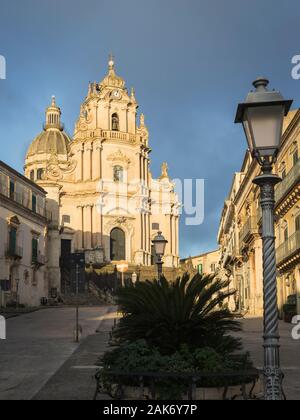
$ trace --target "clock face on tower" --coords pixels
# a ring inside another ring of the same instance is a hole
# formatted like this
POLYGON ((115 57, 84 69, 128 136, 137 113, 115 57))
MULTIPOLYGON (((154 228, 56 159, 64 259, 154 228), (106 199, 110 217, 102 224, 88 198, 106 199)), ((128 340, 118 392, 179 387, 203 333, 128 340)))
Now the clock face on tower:
POLYGON ((115 99, 120 99, 121 97, 121 92, 118 90, 114 90, 112 93, 112 97, 115 99))

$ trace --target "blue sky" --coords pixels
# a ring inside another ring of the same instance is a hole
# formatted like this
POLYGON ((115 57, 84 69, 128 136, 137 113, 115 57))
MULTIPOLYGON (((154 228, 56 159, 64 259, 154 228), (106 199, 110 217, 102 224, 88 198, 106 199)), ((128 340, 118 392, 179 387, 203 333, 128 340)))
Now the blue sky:
POLYGON ((51 95, 55 94, 63 112, 63 121, 71 134, 90 80, 101 80, 107 69, 107 58, 110 51, 115 55, 117 72, 126 79, 128 88, 134 85, 141 112, 145 112, 152 149, 152 171, 155 176, 159 175, 161 161, 168 161, 173 178, 204 178, 206 187, 205 196, 205 221, 200 227, 187 227, 181 224, 181 256, 197 254, 216 247, 216 238, 221 210, 230 186, 233 173, 240 169, 246 146, 241 127, 232 124, 237 103, 243 99, 257 76, 266 75, 271 81, 272 87, 277 88, 287 97, 295 99, 294 107, 299 106, 300 82, 291 78, 291 58, 300 53, 299 29, 300 5, 298 0, 279 2, 271 0, 77 0, 0 0, 0 54, 7 58, 7 80, 0 80, 0 159, 21 171, 26 150, 34 136, 41 131, 45 108, 49 102, 51 95))

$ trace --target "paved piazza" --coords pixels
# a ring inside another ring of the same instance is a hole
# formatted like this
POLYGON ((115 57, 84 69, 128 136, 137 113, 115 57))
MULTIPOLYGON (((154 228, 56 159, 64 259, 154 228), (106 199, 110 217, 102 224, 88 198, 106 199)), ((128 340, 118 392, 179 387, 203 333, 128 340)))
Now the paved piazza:
MULTIPOLYGON (((75 308, 54 308, 52 309, 45 309, 32 313, 9 319, 7 323, 7 341, 0 340, 0 400, 20 399, 25 400, 32 399, 45 384, 73 353, 78 347, 73 338, 73 332, 75 324, 75 308)), ((98 307, 80 308, 80 323, 83 328, 83 341, 85 337, 94 334, 110 308, 106 306, 98 307)))
MULTIPOLYGON (((300 340, 298 341, 293 340, 291 334, 293 325, 280 322, 281 348, 281 362, 283 371, 285 375, 284 386, 284 390, 288 400, 300 400, 300 340)), ((262 348, 263 322, 261 318, 248 318, 242 321, 244 330, 242 336, 244 344, 244 348, 250 352, 255 364, 257 368, 262 368, 263 364, 263 350, 262 348)))
MULTIPOLYGON (((73 340, 74 317, 75 313, 74 308, 60 308, 46 309, 33 313, 9 319, 7 323, 7 330, 8 336, 6 341, 0 341, 0 400, 28 399, 91 399, 94 391, 93 366, 99 355, 105 351, 109 334, 113 321, 116 317, 115 308, 109 306, 80 308, 80 322, 83 328, 83 337, 79 346, 73 340)), ((285 376, 284 389, 288 399, 295 399, 300 400, 300 341, 293 340, 291 336, 292 325, 280 322, 281 344, 281 357, 282 365, 285 376)), ((258 368, 262 367, 263 361, 262 338, 262 318, 248 318, 242 321, 244 329, 242 335, 245 350, 250 351, 255 364, 258 368)))

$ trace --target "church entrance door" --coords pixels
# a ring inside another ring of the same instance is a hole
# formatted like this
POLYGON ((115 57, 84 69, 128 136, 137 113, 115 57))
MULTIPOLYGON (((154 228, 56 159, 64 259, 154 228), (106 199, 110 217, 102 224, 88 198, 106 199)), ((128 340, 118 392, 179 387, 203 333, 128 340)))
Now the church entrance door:
POLYGON ((111 231, 110 238, 110 256, 112 261, 116 261, 125 260, 126 258, 125 234, 123 230, 119 228, 115 228, 111 231))

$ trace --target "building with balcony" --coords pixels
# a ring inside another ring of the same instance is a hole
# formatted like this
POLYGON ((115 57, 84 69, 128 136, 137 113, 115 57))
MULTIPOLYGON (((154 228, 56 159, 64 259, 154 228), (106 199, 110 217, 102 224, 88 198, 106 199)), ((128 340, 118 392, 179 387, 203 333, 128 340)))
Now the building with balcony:
MULTIPOLYGON (((240 173, 235 174, 229 196, 225 202, 221 218, 218 239, 221 249, 221 257, 220 264, 226 274, 231 274, 232 283, 236 290, 236 310, 256 316, 262 315, 263 309, 263 282, 262 257, 260 191, 258 187, 251 182, 260 172, 260 168, 247 151, 240 173)), ((275 231, 276 235, 278 279, 278 302, 279 310, 282 314, 283 305, 287 303, 289 296, 294 295, 298 297, 298 313, 300 314, 300 211, 300 162, 299 158, 300 136, 300 110, 294 110, 285 118, 281 146, 274 172, 280 175, 283 180, 276 188, 275 196, 276 204, 276 222, 275 231)))
POLYGON ((276 236, 277 250, 276 254, 278 274, 279 304, 280 308, 287 302, 289 296, 296 296, 298 314, 300 314, 300 158, 300 110, 290 113, 288 126, 283 136, 281 150, 277 162, 277 173, 281 176, 283 180, 276 188, 276 236))
POLYGON ((0 162, 0 278, 1 293, 5 295, 5 303, 16 303, 31 306, 39 306, 41 297, 48 297, 48 270, 45 257, 47 248, 46 242, 48 225, 46 207, 46 192, 40 187, 1 161, 0 162))

